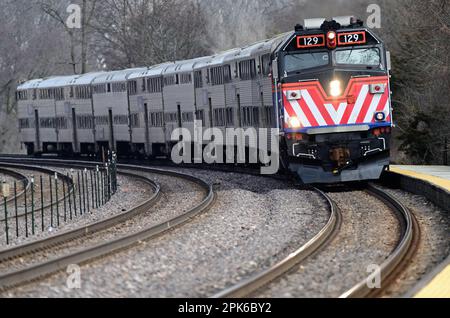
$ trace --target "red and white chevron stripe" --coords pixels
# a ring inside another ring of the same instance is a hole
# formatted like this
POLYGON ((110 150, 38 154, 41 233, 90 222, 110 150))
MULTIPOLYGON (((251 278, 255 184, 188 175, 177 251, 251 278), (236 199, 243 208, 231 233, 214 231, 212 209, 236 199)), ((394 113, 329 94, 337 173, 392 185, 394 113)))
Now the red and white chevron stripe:
POLYGON ((340 98, 334 98, 327 96, 319 81, 284 85, 282 90, 283 94, 283 103, 285 111, 285 118, 286 128, 289 128, 289 121, 293 116, 298 118, 303 128, 322 127, 344 125, 367 124, 375 123, 374 115, 378 112, 383 112, 386 114, 387 122, 391 121, 390 94, 388 77, 377 77, 373 78, 352 79, 349 84, 345 93, 340 98), (380 93, 371 91, 371 85, 376 85, 382 88, 380 93))

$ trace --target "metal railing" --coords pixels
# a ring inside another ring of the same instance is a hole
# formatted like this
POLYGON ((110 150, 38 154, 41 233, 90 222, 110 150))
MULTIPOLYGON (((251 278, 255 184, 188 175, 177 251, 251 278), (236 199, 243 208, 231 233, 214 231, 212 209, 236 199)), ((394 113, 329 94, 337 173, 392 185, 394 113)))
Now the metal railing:
POLYGON ((39 231, 44 232, 52 232, 64 223, 71 222, 84 215, 93 213, 109 202, 118 189, 117 174, 117 158, 115 153, 109 153, 107 162, 94 168, 74 169, 66 170, 65 173, 56 172, 52 175, 45 174, 33 175, 26 179, 7 182, 3 180, 1 184, 1 197, 3 201, 0 210, 0 233, 4 232, 6 245, 10 245, 12 238, 28 237, 36 235, 39 231))

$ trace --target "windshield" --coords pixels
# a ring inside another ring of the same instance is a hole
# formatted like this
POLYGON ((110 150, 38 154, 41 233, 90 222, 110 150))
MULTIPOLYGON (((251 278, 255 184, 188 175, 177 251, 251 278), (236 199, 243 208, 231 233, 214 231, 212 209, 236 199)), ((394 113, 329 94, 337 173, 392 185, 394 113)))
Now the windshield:
POLYGON ((289 73, 290 72, 299 71, 312 68, 328 65, 329 63, 329 52, 316 52, 314 53, 306 53, 290 54, 285 56, 285 71, 289 73))
POLYGON ((381 62, 380 51, 376 48, 369 48, 367 49, 355 49, 341 50, 335 52, 336 64, 355 65, 380 66, 381 62))

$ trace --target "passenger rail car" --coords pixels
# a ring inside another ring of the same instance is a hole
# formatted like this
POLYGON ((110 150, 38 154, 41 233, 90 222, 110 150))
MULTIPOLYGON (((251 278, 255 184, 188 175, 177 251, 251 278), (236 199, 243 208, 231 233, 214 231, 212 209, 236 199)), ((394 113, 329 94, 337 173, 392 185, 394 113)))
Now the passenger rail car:
POLYGON ((42 82, 42 79, 35 79, 26 82, 20 85, 17 91, 16 96, 18 107, 18 122, 20 133, 21 142, 25 146, 28 155, 42 152, 39 124, 39 111, 35 102, 37 98, 39 84, 42 82))
POLYGON ((96 148, 97 144, 97 134, 95 118, 95 113, 92 84, 95 78, 104 74, 103 71, 99 73, 91 73, 80 76, 73 80, 70 84, 69 91, 64 103, 65 113, 70 117, 68 127, 71 131, 72 141, 72 148, 65 152, 71 154, 95 154, 98 149, 96 148))
POLYGON ((137 118, 138 124, 132 127, 133 145, 134 151, 141 156, 162 156, 167 153, 166 148, 167 143, 166 136, 164 113, 163 74, 167 68, 175 63, 167 63, 158 65, 141 72, 130 74, 128 84, 132 88, 130 94, 130 114, 137 114, 137 118))
POLYGON ((105 73, 92 80, 92 96, 94 107, 94 112, 96 135, 96 141, 98 150, 103 152, 107 149, 122 153, 128 153, 132 151, 133 140, 132 129, 137 126, 139 121, 136 113, 130 113, 130 95, 136 90, 135 86, 129 85, 128 81, 128 77, 134 73, 145 71, 147 68, 135 68, 105 73))
MULTIPOLYGON (((54 153, 87 155, 100 154, 108 149, 115 150, 120 154, 145 157, 169 155, 175 142, 170 139, 173 130, 181 127, 193 132, 195 120, 201 120, 204 128, 269 128, 277 129, 281 148, 280 158, 283 166, 297 174, 306 183, 330 183, 378 179, 389 162, 391 129, 393 125, 390 95, 390 61, 383 42, 374 33, 353 17, 339 17, 328 21, 324 19, 309 19, 302 25, 297 25, 294 31, 242 48, 238 48, 211 56, 184 61, 170 62, 145 68, 33 80, 18 86, 19 124, 22 140, 30 154, 54 153)), ((251 147, 256 142, 246 139, 246 146, 251 147)))
POLYGON ((70 87, 70 83, 79 76, 60 76, 39 80, 25 83, 18 92, 19 128, 21 129, 22 141, 26 145, 28 153, 57 153, 70 151, 73 141, 73 137, 70 132, 71 124, 71 115, 65 107, 65 103, 70 87))

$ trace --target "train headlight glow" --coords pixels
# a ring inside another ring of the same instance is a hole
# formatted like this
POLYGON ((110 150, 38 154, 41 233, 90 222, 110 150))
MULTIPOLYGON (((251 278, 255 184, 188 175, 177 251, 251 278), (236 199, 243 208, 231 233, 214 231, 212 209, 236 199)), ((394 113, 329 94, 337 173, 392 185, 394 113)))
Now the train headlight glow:
POLYGON ((328 39, 330 40, 334 40, 336 37, 336 33, 334 32, 329 32, 328 35, 328 39))
POLYGON ((291 117, 289 120, 289 124, 291 128, 301 128, 301 124, 300 120, 296 117, 291 117))
POLYGON ((386 114, 383 112, 377 112, 375 115, 375 120, 379 122, 382 122, 386 120, 386 114))
POLYGON ((339 80, 335 80, 330 83, 330 92, 331 96, 336 97, 340 96, 342 94, 341 83, 339 80))

